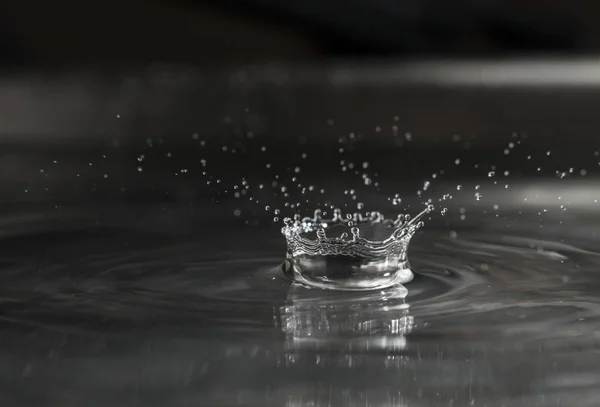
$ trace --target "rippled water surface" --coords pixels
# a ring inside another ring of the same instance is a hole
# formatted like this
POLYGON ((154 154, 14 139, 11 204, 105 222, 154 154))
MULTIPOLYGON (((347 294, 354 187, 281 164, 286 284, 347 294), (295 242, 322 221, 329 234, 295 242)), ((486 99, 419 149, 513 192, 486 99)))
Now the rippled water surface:
POLYGON ((2 220, 0 272, 0 405, 97 406, 491 406, 597 406, 600 399, 600 293, 598 240, 595 236, 600 219, 593 211, 576 207, 570 211, 550 211, 540 219, 538 208, 514 206, 500 216, 472 210, 464 221, 437 215, 413 238, 408 255, 417 277, 404 286, 375 292, 345 293, 308 289, 288 282, 280 271, 286 245, 276 226, 245 226, 224 215, 198 215, 179 207, 127 207, 63 210, 60 215, 34 208, 5 210, 2 220))

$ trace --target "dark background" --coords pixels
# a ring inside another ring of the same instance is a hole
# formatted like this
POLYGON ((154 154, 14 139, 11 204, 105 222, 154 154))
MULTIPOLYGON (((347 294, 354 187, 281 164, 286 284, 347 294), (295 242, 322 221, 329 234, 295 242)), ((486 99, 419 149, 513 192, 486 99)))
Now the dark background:
MULTIPOLYGON (((48 3, 6 2, 0 6, 0 56, 4 74, 0 78, 0 202, 80 202, 170 200, 187 202, 214 196, 214 184, 205 184, 200 158, 213 158, 210 170, 227 182, 249 172, 265 176, 266 161, 286 172, 301 164, 303 173, 318 179, 325 172, 340 177, 338 153, 340 137, 357 134, 356 160, 378 161, 384 175, 399 181, 414 179, 418 183, 433 172, 452 166, 457 176, 482 176, 470 166, 455 167, 455 158, 470 155, 488 163, 506 162, 516 177, 552 177, 573 167, 595 175, 599 135, 600 65, 592 58, 600 48, 599 5, 594 1, 389 1, 385 0, 325 1, 165 1, 137 0, 82 3, 69 0, 48 3), (503 153, 513 134, 528 138, 519 158, 503 153), (236 155, 221 152, 224 145, 239 149, 236 155), (141 154, 147 155, 143 172, 137 170, 141 154), (311 159, 302 162, 299 154, 309 151, 311 159), (409 131, 413 136, 410 145, 402 141, 409 131), (207 143, 203 148, 193 133, 207 143)), ((223 194, 219 202, 238 200, 223 194)), ((487 175, 488 165, 481 164, 480 172, 487 175)))
POLYGON ((572 55, 596 53, 600 47, 600 3, 594 0, 567 1, 547 0, 458 0, 454 1, 418 0, 399 1, 389 0, 318 1, 314 0, 228 0, 224 1, 194 0, 110 0, 87 2, 68 0, 41 2, 10 0, 0 5, 0 61, 5 65, 55 65, 176 63, 197 64, 250 63, 268 61, 311 61, 339 57, 345 58, 478 57, 528 55, 572 55))

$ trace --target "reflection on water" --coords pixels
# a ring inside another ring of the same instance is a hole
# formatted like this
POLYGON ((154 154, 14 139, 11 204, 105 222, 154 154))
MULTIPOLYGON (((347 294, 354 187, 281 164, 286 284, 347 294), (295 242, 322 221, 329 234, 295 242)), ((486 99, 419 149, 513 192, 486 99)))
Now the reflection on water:
MULTIPOLYGON (((414 320, 405 301, 407 290, 402 286, 369 293, 354 293, 317 290, 293 284, 290 288, 286 302, 278 311, 281 332, 285 335, 284 348, 287 369, 318 369, 314 377, 319 381, 315 390, 289 396, 285 405, 289 407, 339 405, 360 405, 371 406, 378 405, 381 397, 376 387, 355 389, 349 386, 338 387, 343 381, 335 376, 351 377, 357 369, 367 368, 377 375, 382 368, 391 372, 407 361, 402 351, 406 346, 406 335, 411 332, 414 320), (373 364, 375 354, 378 360, 373 364), (370 403, 368 393, 372 393, 370 403)), ((399 406, 400 398, 386 393, 386 405, 399 406)))
MULTIPOLYGON (((290 287, 286 304, 279 309, 281 329, 285 336, 285 349, 291 361, 301 356, 304 351, 346 353, 350 354, 347 362, 351 363, 353 353, 361 353, 367 351, 380 351, 393 353, 402 350, 406 344, 405 335, 410 332, 414 323, 413 317, 409 315, 409 307, 404 300, 407 294, 406 287, 400 286, 370 293, 356 294, 309 289, 295 284, 290 287)), ((318 354, 319 363, 327 363, 327 356, 318 354)))

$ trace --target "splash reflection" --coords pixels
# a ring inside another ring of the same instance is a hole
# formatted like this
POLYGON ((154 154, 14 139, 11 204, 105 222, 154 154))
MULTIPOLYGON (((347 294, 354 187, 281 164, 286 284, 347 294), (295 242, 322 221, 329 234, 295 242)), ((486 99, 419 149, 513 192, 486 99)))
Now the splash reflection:
MULTIPOLYGON (((402 350, 406 345, 406 335, 411 332, 414 322, 413 317, 409 315, 409 306, 405 301, 407 291, 405 287, 398 286, 379 291, 364 293, 356 293, 315 290, 294 284, 290 289, 286 303, 279 311, 280 328, 285 335, 285 349, 290 361, 295 361, 304 353, 322 352, 351 354, 347 356, 351 364, 352 354, 367 351, 392 353, 402 350)), ((323 362, 323 355, 317 355, 318 359, 323 362)))

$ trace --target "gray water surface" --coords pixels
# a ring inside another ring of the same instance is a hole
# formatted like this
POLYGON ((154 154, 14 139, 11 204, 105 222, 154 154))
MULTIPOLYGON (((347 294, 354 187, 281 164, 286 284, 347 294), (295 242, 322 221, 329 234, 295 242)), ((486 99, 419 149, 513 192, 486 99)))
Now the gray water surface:
POLYGON ((600 300, 598 230, 600 219, 593 207, 573 205, 572 211, 551 210, 540 215, 541 208, 514 202, 498 214, 470 208, 461 222, 458 211, 433 216, 411 242, 409 257, 417 278, 403 287, 368 293, 342 293, 303 288, 284 279, 280 268, 285 247, 277 225, 248 226, 227 214, 172 205, 65 208, 59 213, 34 206, 6 209, 2 218, 0 273, 0 404, 4 406, 382 406, 528 406, 596 406, 600 397, 600 300))

